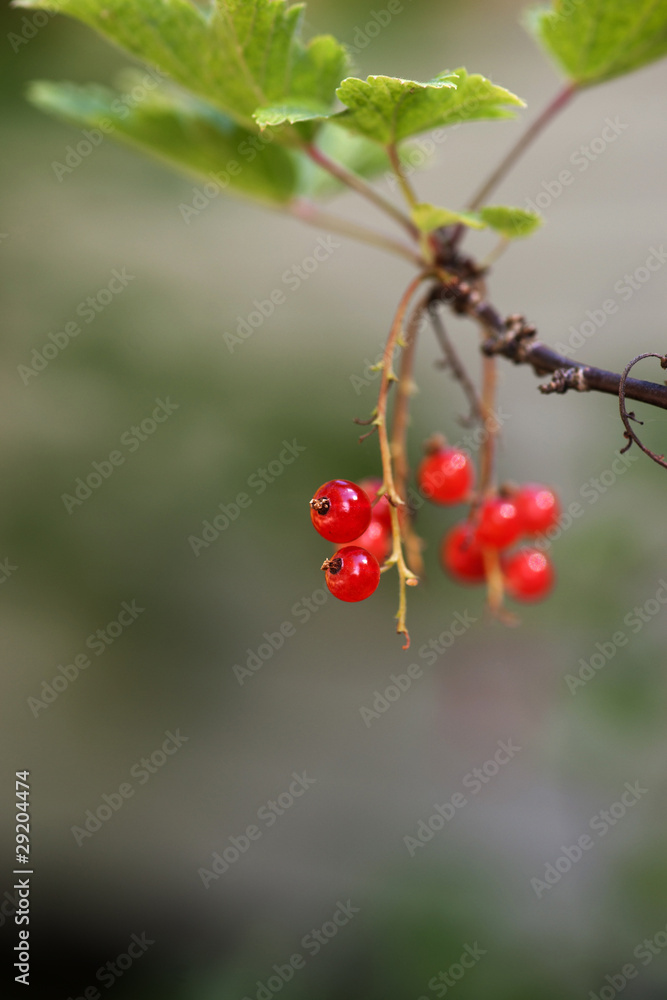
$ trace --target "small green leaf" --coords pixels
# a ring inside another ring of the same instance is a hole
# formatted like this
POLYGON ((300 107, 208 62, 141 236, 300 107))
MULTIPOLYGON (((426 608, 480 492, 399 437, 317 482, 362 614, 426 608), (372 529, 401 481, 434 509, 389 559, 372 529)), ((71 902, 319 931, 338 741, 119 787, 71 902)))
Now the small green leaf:
POLYGON ((333 102, 336 88, 347 69, 348 58, 344 47, 330 36, 319 36, 306 45, 301 40, 303 5, 287 6, 287 0, 217 0, 204 10, 188 0, 22 0, 16 0, 17 6, 65 13, 84 22, 133 55, 154 66, 187 89, 213 104, 247 128, 257 128, 252 116, 257 109, 282 105, 329 109, 333 102))
POLYGON ((461 224, 476 229, 483 229, 485 224, 476 213, 453 211, 426 203, 420 203, 413 208, 411 214, 413 222, 423 233, 429 233, 444 226, 461 224))
POLYGON ((571 81, 579 86, 590 86, 637 69, 667 54, 667 0, 555 0, 551 6, 532 9, 527 12, 527 26, 553 57, 571 81))
POLYGON ((506 105, 523 106, 523 102, 513 94, 479 75, 470 75, 463 68, 451 73, 446 72, 425 83, 384 76, 369 76, 366 81, 351 77, 343 80, 336 93, 348 110, 330 119, 385 146, 422 132, 471 120, 513 117, 506 105))
POLYGON ((536 213, 518 208, 506 206, 486 206, 480 210, 479 215, 483 223, 509 239, 525 237, 529 235, 539 228, 542 222, 541 216, 536 213))
POLYGON ((64 83, 36 82, 29 87, 28 99, 41 109, 77 125, 100 130, 101 134, 133 144, 181 169, 219 183, 221 189, 272 204, 283 204, 290 200, 296 189, 297 173, 291 153, 281 146, 266 142, 219 112, 194 99, 185 99, 157 89, 137 104, 129 91, 123 94, 95 85, 84 87, 64 83))

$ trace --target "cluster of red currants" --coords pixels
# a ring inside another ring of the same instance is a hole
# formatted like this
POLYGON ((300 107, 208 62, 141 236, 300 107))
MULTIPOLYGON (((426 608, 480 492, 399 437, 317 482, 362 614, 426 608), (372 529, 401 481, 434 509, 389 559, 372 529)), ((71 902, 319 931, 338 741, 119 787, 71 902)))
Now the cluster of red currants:
MULTIPOLYGON (((554 584, 554 571, 548 556, 536 547, 521 548, 511 554, 506 551, 522 538, 535 538, 556 524, 560 511, 557 497, 548 487, 536 484, 527 484, 519 488, 504 487, 498 494, 485 498, 473 508, 470 518, 454 526, 443 538, 440 551, 442 567, 453 579, 465 584, 483 584, 487 579, 487 566, 484 551, 501 552, 500 563, 505 588, 510 597, 523 602, 537 601, 547 596, 554 584)), ((424 496, 435 503, 447 505, 471 501, 475 475, 473 465, 468 455, 459 449, 438 445, 429 450, 418 469, 417 482, 424 496)))
POLYGON ((380 577, 380 566, 391 552, 391 513, 386 496, 376 497, 382 484, 379 479, 366 479, 359 485, 346 480, 332 480, 320 487, 310 502, 311 520, 318 533, 327 540, 337 544, 346 543, 324 562, 322 568, 326 573, 327 586, 332 595, 343 601, 354 602, 364 600, 376 590, 380 577))
MULTIPOLYGON (((547 486, 527 484, 521 487, 504 487, 496 494, 473 504, 469 518, 456 524, 442 539, 440 554, 442 566, 455 581, 466 584, 484 584, 488 578, 488 554, 500 553, 500 569, 507 594, 518 601, 529 602, 541 600, 548 595, 554 584, 554 571, 548 556, 537 547, 524 547, 508 552, 515 543, 541 535, 557 523, 560 511, 557 497, 547 486)), ((310 502, 311 521, 320 535, 342 547, 323 563, 328 588, 335 597, 348 602, 363 601, 377 589, 381 566, 392 552, 392 526, 390 506, 386 496, 377 497, 383 483, 378 479, 365 479, 358 485, 347 480, 332 480, 320 487, 310 502)), ((440 506, 472 502, 476 474, 470 456, 458 449, 434 443, 417 470, 417 482, 423 496, 440 506)))

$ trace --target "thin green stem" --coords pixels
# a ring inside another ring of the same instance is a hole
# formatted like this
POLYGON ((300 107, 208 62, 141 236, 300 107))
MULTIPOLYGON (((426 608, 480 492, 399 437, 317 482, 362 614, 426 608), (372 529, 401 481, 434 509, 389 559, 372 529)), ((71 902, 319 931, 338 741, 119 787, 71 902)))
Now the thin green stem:
MULTIPOLYGON (((416 389, 413 379, 414 362, 420 324, 428 305, 431 293, 429 292, 418 301, 407 324, 406 344, 402 350, 396 395, 393 408, 390 446, 394 469, 394 476, 397 493, 406 501, 407 487, 410 471, 407 452, 410 401, 416 389)), ((411 519, 405 511, 403 517, 403 533, 407 565, 418 578, 424 575, 424 566, 421 554, 423 543, 414 530, 411 519)))
POLYGON ((380 193, 364 179, 330 158, 321 150, 312 144, 305 146, 305 151, 312 160, 342 183, 370 201, 383 212, 388 215, 406 230, 413 239, 418 239, 419 232, 408 216, 380 193))
POLYGON ((418 199, 413 188, 404 172, 397 147, 395 143, 391 143, 386 147, 390 164, 400 186, 406 201, 412 210, 418 203, 418 199))
POLYGON ((419 285, 428 276, 424 273, 420 273, 410 283, 399 303, 385 347, 381 365, 382 373, 375 422, 378 428, 383 472, 383 488, 392 506, 404 506, 404 501, 398 494, 394 480, 392 458, 387 427, 387 417, 388 395, 391 383, 398 380, 393 370, 393 356, 402 331, 404 318, 411 299, 419 285))
POLYGON ((393 356, 403 329, 404 318, 411 300, 420 283, 428 278, 428 272, 422 272, 411 281, 401 299, 393 321, 385 347, 382 364, 382 375, 375 420, 379 435, 383 474, 382 492, 386 494, 390 504, 392 524, 393 550, 383 569, 396 565, 399 575, 399 607, 397 615, 397 632, 405 637, 404 648, 408 648, 410 641, 406 623, 406 586, 416 586, 419 580, 410 570, 405 562, 400 521, 398 508, 405 507, 405 502, 398 492, 393 471, 393 460, 387 427, 387 414, 388 394, 391 383, 398 380, 393 371, 393 356))

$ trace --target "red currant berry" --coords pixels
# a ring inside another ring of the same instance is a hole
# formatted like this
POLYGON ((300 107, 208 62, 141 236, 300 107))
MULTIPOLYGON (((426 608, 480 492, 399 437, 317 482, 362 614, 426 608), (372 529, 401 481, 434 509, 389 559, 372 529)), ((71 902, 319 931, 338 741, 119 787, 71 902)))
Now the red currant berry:
POLYGON ((523 485, 512 498, 518 509, 522 520, 525 534, 530 535, 536 535, 544 532, 556 524, 560 514, 560 506, 556 495, 545 486, 531 483, 523 485))
POLYGON ((523 532, 523 522, 516 505, 513 501, 499 497, 485 501, 480 510, 479 519, 476 531, 477 540, 484 547, 500 549, 508 547, 516 541, 523 532))
POLYGON ((417 481, 420 489, 426 498, 440 504, 450 504, 462 501, 470 494, 474 481, 474 468, 468 455, 458 449, 442 447, 429 454, 422 460, 417 473, 417 481))
POLYGON ((503 568, 507 590, 510 596, 519 601, 529 602, 538 601, 546 597, 553 588, 555 576, 552 566, 546 554, 537 549, 525 549, 520 551, 503 561, 503 568))
POLYGON ((362 534, 368 527, 371 517, 371 504, 367 495, 361 487, 349 481, 343 480, 332 480, 320 487, 310 502, 312 523, 320 535, 330 541, 337 543, 351 542, 362 534))
POLYGON ((476 538, 474 530, 467 521, 457 525, 444 536, 441 545, 441 562, 446 572, 460 583, 471 584, 482 583, 485 579, 485 568, 482 550, 476 538))
POLYGON ((369 552, 377 559, 380 564, 384 562, 390 553, 392 548, 392 540, 391 533, 379 519, 373 514, 369 526, 361 536, 353 541, 354 545, 365 549, 369 552))
POLYGON ((375 502, 377 494, 382 485, 382 480, 379 478, 368 478, 361 481, 360 486, 367 494, 371 502, 372 508, 372 518, 380 521, 386 527, 388 531, 391 531, 391 509, 386 495, 382 496, 379 501, 375 502))
POLYGON ((345 602, 357 602, 368 598, 377 588, 380 577, 380 568, 377 559, 363 548, 356 546, 346 546, 336 551, 335 555, 323 563, 322 568, 326 573, 326 583, 333 596, 345 602))

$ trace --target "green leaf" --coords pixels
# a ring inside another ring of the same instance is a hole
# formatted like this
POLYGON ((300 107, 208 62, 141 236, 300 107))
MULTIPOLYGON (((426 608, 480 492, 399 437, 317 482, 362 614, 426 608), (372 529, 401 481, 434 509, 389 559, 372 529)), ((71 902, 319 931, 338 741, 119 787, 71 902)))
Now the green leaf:
POLYGON ((323 106, 315 107, 303 104, 285 104, 278 106, 271 106, 259 109, 252 115, 261 129, 271 126, 278 126, 286 123, 294 124, 328 117, 328 109, 323 106))
POLYGON ((425 83, 384 76, 369 76, 366 81, 351 77, 343 80, 336 93, 348 110, 330 119, 385 146, 422 132, 471 120, 513 117, 505 105, 524 106, 522 101, 509 91, 495 85, 480 75, 470 75, 462 68, 452 73, 445 72, 425 83))
POLYGON ((571 81, 580 86, 593 85, 639 68, 667 54, 667 0, 575 0, 555 0, 551 6, 536 8, 527 12, 527 26, 554 58, 571 81))
POLYGON ((536 213, 518 208, 506 206, 486 206, 480 210, 479 215, 483 223, 509 239, 526 237, 540 227, 542 221, 541 216, 536 213))
POLYGON ((217 182, 222 189, 273 204, 282 204, 290 200, 296 189, 297 173, 291 152, 280 146, 268 143, 219 112, 194 99, 189 99, 158 90, 152 92, 137 104, 131 91, 120 93, 95 85, 84 87, 64 83, 36 82, 29 87, 29 100, 41 109, 77 125, 98 129, 102 133, 135 145, 188 172, 217 182))
POLYGON ((187 89, 215 105, 247 128, 254 129, 253 113, 258 109, 286 104, 328 110, 333 102, 336 88, 347 68, 348 58, 344 47, 330 36, 319 36, 306 45, 300 39, 303 17, 303 5, 287 6, 287 0, 217 0, 205 11, 188 0, 17 0, 17 6, 62 12, 82 21, 128 52, 154 66, 187 89))
POLYGON ((472 228, 483 229, 485 224, 476 213, 468 212, 458 212, 424 203, 416 205, 412 210, 411 216, 414 223, 423 233, 428 233, 445 226, 462 224, 472 228))

